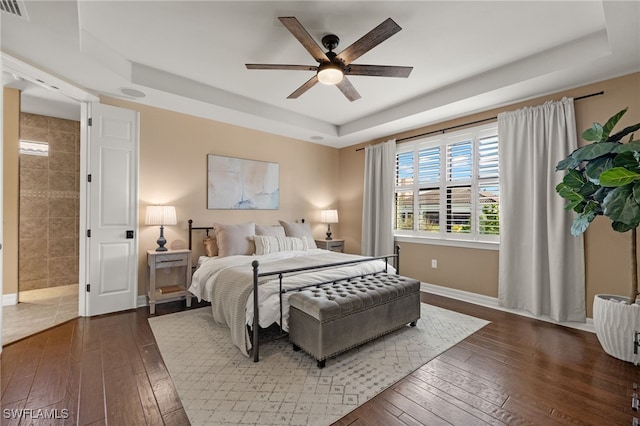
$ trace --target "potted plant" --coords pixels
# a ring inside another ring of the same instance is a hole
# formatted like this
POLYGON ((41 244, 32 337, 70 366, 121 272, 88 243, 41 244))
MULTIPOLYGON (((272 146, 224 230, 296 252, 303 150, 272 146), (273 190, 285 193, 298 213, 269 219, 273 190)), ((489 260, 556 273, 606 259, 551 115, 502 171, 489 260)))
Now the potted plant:
POLYGON ((597 336, 605 352, 617 358, 637 364, 640 360, 640 355, 634 346, 637 338, 635 333, 640 330, 640 305, 635 303, 638 295, 637 250, 637 228, 640 224, 640 140, 633 140, 633 133, 640 128, 640 123, 628 127, 618 133, 612 134, 613 129, 627 110, 626 108, 613 116, 603 125, 597 123, 582 133, 582 138, 591 143, 575 150, 568 157, 557 164, 556 171, 566 170, 567 174, 556 188, 559 195, 568 201, 566 208, 577 213, 571 228, 572 235, 577 236, 583 233, 597 215, 607 216, 612 222, 612 229, 618 232, 631 232, 631 279, 628 297, 597 294, 594 299, 593 320, 597 336), (626 144, 621 140, 628 135, 631 135, 626 144))

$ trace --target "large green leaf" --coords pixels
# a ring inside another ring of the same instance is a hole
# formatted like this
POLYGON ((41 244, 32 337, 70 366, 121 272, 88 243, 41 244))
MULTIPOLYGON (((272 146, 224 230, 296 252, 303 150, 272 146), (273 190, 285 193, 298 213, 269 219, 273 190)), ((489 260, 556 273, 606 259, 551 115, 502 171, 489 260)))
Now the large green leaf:
POLYGON ((608 217, 613 221, 617 221, 629 225, 636 223, 637 224, 640 220, 640 206, 634 199, 633 194, 632 185, 626 185, 624 186, 616 187, 608 194, 603 203, 603 214, 608 217))
POLYGON ((601 173, 600 178, 600 185, 607 187, 619 187, 640 180, 640 173, 633 171, 623 167, 615 167, 601 173))
POLYGON ((612 227, 615 231, 620 232, 626 232, 636 227, 637 225, 636 226, 630 225, 625 224, 621 222, 613 221, 612 223, 612 227))
POLYGON ((607 142, 620 141, 625 136, 634 132, 638 130, 640 130, 640 123, 637 123, 637 124, 627 127, 621 131, 611 136, 607 139, 607 142))
POLYGON ((593 123, 592 127, 586 130, 582 134, 582 138, 585 140, 595 142, 599 142, 603 140, 603 136, 604 132, 603 126, 599 123, 595 122, 597 123, 593 123))
POLYGON ((570 169, 563 179, 563 183, 569 187, 574 188, 579 188, 583 186, 586 182, 586 180, 581 173, 574 169, 570 169))
POLYGON ((574 151, 571 155, 575 160, 582 161, 586 161, 594 159, 614 152, 620 144, 616 142, 603 142, 601 143, 596 143, 587 145, 578 149, 574 151))
POLYGON ((578 191, 584 198, 591 198, 595 192, 599 189, 599 186, 591 182, 585 182, 580 188, 578 191))
POLYGON ((614 157, 613 162, 613 167, 623 167, 629 170, 636 170, 640 169, 640 162, 638 161, 639 157, 637 152, 633 151, 625 151, 627 152, 622 152, 614 157))
POLYGON ((621 144, 620 144, 614 149, 614 153, 633 152, 640 152, 640 140, 635 140, 627 143, 621 144))
POLYGON ((578 236, 585 232, 589 225, 593 220, 595 218, 595 214, 592 212, 584 212, 586 213, 579 214, 574 220, 571 226, 571 234, 574 236, 578 236))
POLYGON ((609 187, 601 187, 593 194, 592 198, 598 203, 603 203, 605 199, 609 192, 613 190, 615 188, 609 187))
POLYGON ((585 198, 579 192, 580 188, 571 187, 561 182, 556 186, 556 190, 560 196, 570 201, 581 201, 585 198))
POLYGON ((560 161, 556 166, 556 171, 566 170, 569 169, 573 169, 580 165, 582 161, 575 158, 571 155, 566 158, 565 159, 560 161))
POLYGON ((585 173, 589 180, 595 184, 599 184, 599 177, 602 172, 611 168, 614 166, 614 159, 610 156, 606 156, 604 157, 600 157, 593 160, 588 163, 585 168, 585 173))
POLYGON ((627 112, 628 108, 628 107, 620 111, 609 119, 603 127, 603 136, 602 134, 603 139, 607 139, 615 126, 619 121, 623 115, 627 112))

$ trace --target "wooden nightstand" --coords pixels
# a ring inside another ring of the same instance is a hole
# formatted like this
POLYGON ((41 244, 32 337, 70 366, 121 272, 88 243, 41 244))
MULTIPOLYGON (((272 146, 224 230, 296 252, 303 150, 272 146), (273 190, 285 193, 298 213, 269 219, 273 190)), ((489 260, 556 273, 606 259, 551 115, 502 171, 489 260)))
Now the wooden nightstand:
POLYGON ((191 255, 191 250, 185 249, 180 250, 170 250, 162 252, 151 250, 147 250, 148 267, 147 284, 147 291, 151 315, 155 313, 155 304, 178 299, 185 298, 187 307, 191 307, 191 295, 188 291, 191 281, 192 266, 191 255), (172 285, 163 285, 157 288, 157 271, 162 269, 175 267, 183 267, 184 271, 179 271, 177 282, 172 285))
POLYGON ((344 252, 344 245, 345 239, 339 239, 325 240, 322 239, 318 240, 314 240, 318 248, 332 251, 337 252, 344 252))

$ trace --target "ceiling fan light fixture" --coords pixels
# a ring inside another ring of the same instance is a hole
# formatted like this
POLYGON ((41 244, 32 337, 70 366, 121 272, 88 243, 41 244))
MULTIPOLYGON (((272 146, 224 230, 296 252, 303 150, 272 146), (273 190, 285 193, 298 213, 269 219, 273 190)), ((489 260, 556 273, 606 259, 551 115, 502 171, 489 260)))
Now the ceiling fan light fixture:
POLYGON ((329 63, 327 64, 321 65, 317 75, 319 82, 328 85, 333 85, 337 84, 341 82, 344 76, 343 70, 336 64, 329 63))

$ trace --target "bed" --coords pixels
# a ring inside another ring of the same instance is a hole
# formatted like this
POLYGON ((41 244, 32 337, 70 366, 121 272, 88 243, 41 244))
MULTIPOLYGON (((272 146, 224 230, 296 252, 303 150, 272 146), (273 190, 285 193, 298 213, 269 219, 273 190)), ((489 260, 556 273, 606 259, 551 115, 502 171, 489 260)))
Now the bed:
POLYGON ((369 257, 333 252, 316 248, 309 226, 303 222, 297 223, 283 222, 279 225, 266 227, 254 223, 233 225, 193 226, 193 221, 189 220, 189 248, 194 250, 200 239, 197 232, 201 233, 205 256, 199 256, 189 291, 198 299, 211 302, 214 321, 229 328, 233 344, 246 356, 253 356, 255 362, 259 359, 260 330, 277 323, 283 332, 288 332, 289 305, 288 300, 290 293, 306 288, 339 280, 386 272, 396 273, 399 257, 397 253, 379 257, 369 257), (211 250, 211 240, 215 240, 217 250, 211 250), (395 259, 395 267, 389 264, 395 259))

